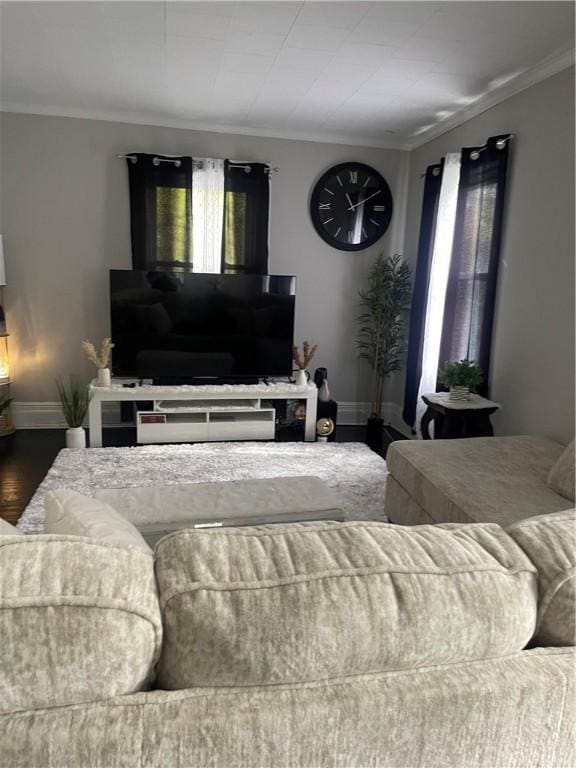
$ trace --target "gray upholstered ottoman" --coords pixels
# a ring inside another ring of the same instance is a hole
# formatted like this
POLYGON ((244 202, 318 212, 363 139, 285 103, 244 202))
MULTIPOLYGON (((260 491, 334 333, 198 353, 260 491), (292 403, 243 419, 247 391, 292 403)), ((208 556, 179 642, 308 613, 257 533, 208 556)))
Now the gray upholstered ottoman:
POLYGON ((177 529, 257 525, 325 520, 344 521, 346 516, 337 497, 321 478, 310 476, 296 476, 267 479, 256 479, 99 490, 93 495, 109 504, 136 526, 149 545, 153 546, 159 538, 177 529))

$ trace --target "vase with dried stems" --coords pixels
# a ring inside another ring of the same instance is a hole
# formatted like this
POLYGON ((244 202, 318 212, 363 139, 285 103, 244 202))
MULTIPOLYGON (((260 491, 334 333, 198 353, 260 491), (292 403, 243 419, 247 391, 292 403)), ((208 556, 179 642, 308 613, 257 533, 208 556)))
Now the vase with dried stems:
POLYGON ((367 360, 372 369, 372 402, 371 415, 367 423, 367 443, 371 448, 381 449, 384 426, 382 415, 382 405, 384 382, 388 376, 402 367, 406 345, 406 315, 410 308, 411 290, 411 271, 409 265, 399 254, 387 257, 381 255, 376 258, 369 272, 367 286, 359 293, 361 313, 358 319, 359 327, 356 342, 359 352, 359 357, 367 360))
POLYGON ((308 378, 306 369, 314 357, 318 348, 318 344, 310 345, 309 341, 304 341, 302 345, 302 353, 297 345, 292 345, 292 350, 293 360, 297 368, 297 374, 295 380, 296 385, 301 386, 306 386, 308 382, 308 378))
POLYGON ((89 341, 82 341, 82 347, 87 357, 97 368, 97 385, 103 387, 110 386, 111 382, 111 376, 109 367, 111 352, 113 345, 110 338, 107 337, 103 339, 99 352, 97 351, 93 343, 89 341))
POLYGON ((56 381, 58 393, 64 417, 68 426, 66 434, 66 448, 86 448, 86 437, 83 425, 88 409, 90 399, 88 389, 76 376, 70 376, 67 386, 61 378, 56 381))

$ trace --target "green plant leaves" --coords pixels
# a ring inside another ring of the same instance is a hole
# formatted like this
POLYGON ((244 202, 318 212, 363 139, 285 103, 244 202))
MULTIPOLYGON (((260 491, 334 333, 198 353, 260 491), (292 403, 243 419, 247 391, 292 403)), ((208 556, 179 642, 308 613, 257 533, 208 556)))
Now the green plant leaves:
POLYGON ((385 377, 402 367, 406 346, 406 312, 410 309, 411 291, 411 271, 409 265, 398 253, 390 257, 379 255, 374 262, 369 272, 367 286, 359 292, 360 313, 358 317, 358 329, 356 343, 360 358, 368 361, 374 371, 373 390, 373 414, 380 417, 383 384, 385 377))
POLYGON ((481 369, 475 362, 466 358, 460 361, 448 362, 443 367, 438 373, 438 381, 443 385, 449 388, 456 386, 468 387, 472 393, 476 391, 483 381, 483 373, 481 369))
POLYGON ((88 409, 90 398, 88 389, 77 377, 70 375, 68 386, 66 386, 60 377, 56 382, 56 384, 61 405, 64 416, 69 428, 82 427, 88 409))

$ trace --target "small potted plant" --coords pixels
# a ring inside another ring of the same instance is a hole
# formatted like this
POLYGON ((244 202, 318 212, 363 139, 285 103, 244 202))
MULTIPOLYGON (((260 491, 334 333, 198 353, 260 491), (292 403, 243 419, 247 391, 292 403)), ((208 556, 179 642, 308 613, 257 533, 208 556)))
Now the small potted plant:
POLYGON ((293 345, 292 349, 293 359, 298 369, 295 383, 299 386, 305 386, 308 382, 308 378, 306 374, 306 370, 313 358, 318 348, 317 343, 311 346, 308 341, 304 341, 302 347, 302 355, 297 345, 293 345))
POLYGON ((64 417, 68 426, 66 433, 66 448, 86 448, 86 437, 83 425, 88 409, 90 399, 88 389, 85 385, 80 382, 78 378, 70 376, 68 386, 59 378, 56 383, 59 397, 64 417))
POLYGON ((103 339, 99 353, 96 349, 93 343, 89 341, 82 341, 82 348, 88 358, 97 368, 97 385, 104 387, 110 386, 111 382, 111 376, 109 367, 112 345, 111 339, 107 337, 103 339))
POLYGON ((481 369, 475 362, 468 359, 464 359, 460 361, 449 362, 438 372, 438 381, 444 386, 449 389, 449 400, 469 400, 471 392, 476 393, 483 380, 483 374, 481 369))
POLYGON ((13 399, 8 394, 0 395, 0 437, 8 436, 15 431, 10 418, 9 407, 13 399))

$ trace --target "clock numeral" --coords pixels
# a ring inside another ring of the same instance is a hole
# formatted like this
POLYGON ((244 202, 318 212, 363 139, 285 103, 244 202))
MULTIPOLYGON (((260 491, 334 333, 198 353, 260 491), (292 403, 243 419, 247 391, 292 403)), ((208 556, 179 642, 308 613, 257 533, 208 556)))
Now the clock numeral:
POLYGON ((352 230, 348 230, 348 241, 349 243, 353 243, 354 241, 354 233, 352 230))
POLYGON ((320 203, 319 206, 319 210, 330 210, 332 205, 331 202, 326 202, 328 203, 320 203))
POLYGON ((373 210, 376 212, 382 212, 385 210, 385 206, 383 205, 374 205, 373 210))
POLYGON ((358 182, 358 172, 356 171, 350 171, 349 174, 349 180, 351 184, 357 184, 358 182))
POLYGON ((368 176, 366 180, 363 185, 364 189, 367 186, 371 178, 371 176, 368 176))
POLYGON ((367 233, 365 228, 363 226, 362 229, 362 234, 365 239, 367 237, 367 233))
POLYGON ((379 222, 375 221, 374 219, 370 218, 369 221, 374 224, 374 225, 379 226, 379 222))
POLYGON ((333 216, 332 218, 329 218, 329 219, 322 222, 325 225, 334 220, 333 216))
POLYGON ((343 227, 338 227, 334 234, 334 237, 338 237, 339 234, 342 228, 343 227))
POLYGON ((324 190, 330 194, 330 195, 334 196, 335 193, 333 191, 326 187, 324 187, 324 190))
POLYGON ((338 175, 336 175, 336 178, 338 182, 341 187, 343 186, 343 183, 338 175))

